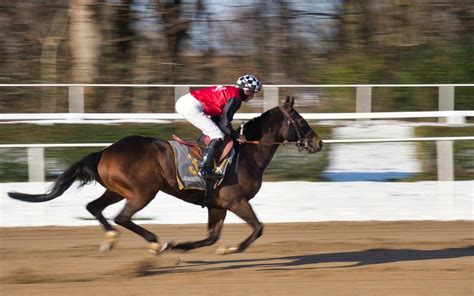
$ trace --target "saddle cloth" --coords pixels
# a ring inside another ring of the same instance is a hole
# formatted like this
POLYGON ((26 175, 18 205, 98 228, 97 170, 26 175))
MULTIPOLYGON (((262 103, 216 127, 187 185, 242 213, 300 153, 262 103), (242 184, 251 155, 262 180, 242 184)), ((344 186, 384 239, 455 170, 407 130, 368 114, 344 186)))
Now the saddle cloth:
MULTIPOLYGON (((177 171, 176 174, 178 185, 180 190, 188 190, 190 189, 205 190, 206 183, 205 179, 199 176, 198 172, 202 159, 202 150, 197 146, 190 146, 177 141, 168 141, 171 146, 174 153, 175 166, 177 171)), ((233 149, 225 157, 216 164, 216 171, 222 172, 222 176, 224 176, 227 168, 229 168, 236 151, 233 149)), ((216 182, 214 188, 218 186, 223 181, 223 177, 216 182)))

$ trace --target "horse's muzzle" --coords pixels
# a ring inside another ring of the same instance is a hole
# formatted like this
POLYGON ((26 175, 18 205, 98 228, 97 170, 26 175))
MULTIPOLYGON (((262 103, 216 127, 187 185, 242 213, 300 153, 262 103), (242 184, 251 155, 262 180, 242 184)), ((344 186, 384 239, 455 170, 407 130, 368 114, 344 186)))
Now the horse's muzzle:
POLYGON ((309 154, 310 153, 314 153, 318 152, 322 149, 323 145, 323 143, 321 139, 316 140, 318 141, 312 141, 307 143, 307 147, 305 147, 309 154))

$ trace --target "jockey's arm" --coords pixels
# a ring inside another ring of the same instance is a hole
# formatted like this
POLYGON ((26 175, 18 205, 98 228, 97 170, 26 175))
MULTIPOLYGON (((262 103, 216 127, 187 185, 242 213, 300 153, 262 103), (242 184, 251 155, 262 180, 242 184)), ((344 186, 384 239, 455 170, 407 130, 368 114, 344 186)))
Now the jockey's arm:
POLYGON ((220 118, 217 124, 224 134, 233 138, 233 139, 237 139, 239 137, 239 133, 233 129, 231 123, 233 119, 233 117, 236 111, 240 108, 241 104, 241 100, 237 98, 231 98, 226 104, 223 109, 223 114, 220 118))

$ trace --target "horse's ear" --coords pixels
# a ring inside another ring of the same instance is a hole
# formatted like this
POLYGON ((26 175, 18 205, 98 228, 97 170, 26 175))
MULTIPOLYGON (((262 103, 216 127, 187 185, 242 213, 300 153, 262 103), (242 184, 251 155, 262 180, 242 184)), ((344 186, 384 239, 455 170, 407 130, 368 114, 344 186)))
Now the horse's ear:
POLYGON ((282 103, 282 107, 283 107, 288 110, 291 110, 293 108, 294 104, 294 97, 290 96, 287 96, 285 100, 282 103))

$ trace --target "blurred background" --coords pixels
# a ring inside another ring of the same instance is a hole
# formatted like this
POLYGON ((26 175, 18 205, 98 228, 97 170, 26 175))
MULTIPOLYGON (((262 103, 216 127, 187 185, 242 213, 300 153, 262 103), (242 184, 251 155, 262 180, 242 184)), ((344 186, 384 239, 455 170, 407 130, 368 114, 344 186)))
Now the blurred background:
MULTIPOLYGON (((468 84, 474 82, 474 2, 470 0, 348 0, 316 1, 276 0, 272 1, 160 0, 2 0, 0 4, 0 84, 54 83, 109 84, 233 84, 239 75, 253 73, 266 85, 345 84, 468 84)), ((267 180, 297 180, 324 181, 347 180, 336 174, 347 171, 362 175, 360 180, 374 180, 370 173, 381 173, 375 180, 398 181, 436 180, 436 142, 420 142, 407 144, 387 143, 372 146, 365 144, 344 144, 348 151, 379 151, 378 156, 364 154, 343 158, 334 145, 326 145, 324 151, 312 156, 298 154, 293 147, 282 147, 267 172, 267 180), (386 162, 387 158, 404 153, 406 158, 393 160, 394 165, 370 171, 370 162, 342 169, 337 160, 371 159, 375 163, 386 162), (399 163, 411 163, 401 168, 399 163), (291 170, 297 165, 298 171, 291 170)), ((137 133, 169 140, 174 132, 185 138, 197 137, 197 131, 188 124, 179 122, 172 124, 121 124, 117 125, 69 124, 1 124, 0 129, 0 144, 43 143, 94 143, 113 142, 124 136, 137 133)), ((84 111, 91 113, 151 113, 174 112, 174 88, 158 87, 84 87, 84 111)), ((472 117, 464 124, 453 126, 439 123, 437 118, 393 122, 378 130, 377 119, 364 124, 360 122, 311 122, 314 129, 325 139, 367 137, 383 138, 395 131, 394 136, 422 137, 441 136, 473 136, 472 117)), ((0 87, 0 115, 10 113, 55 113, 68 112, 68 87, 0 87)), ((371 112, 438 111, 438 87, 387 87, 372 89, 371 112)), ((356 88, 302 88, 280 87, 278 96, 294 95, 297 100, 296 108, 302 112, 332 113, 356 111, 356 88)), ((0 182, 28 180, 27 151, 21 148, 2 148, 0 155, 0 182)), ((46 178, 53 178, 79 157, 98 148, 47 148, 45 154, 46 178)), ((456 180, 472 180, 474 176, 474 141, 455 141, 453 147, 456 180)), ((455 91, 454 110, 474 110, 474 87, 456 86, 455 91)), ((263 112, 261 97, 242 108, 241 112, 263 112)))

